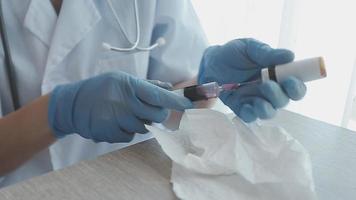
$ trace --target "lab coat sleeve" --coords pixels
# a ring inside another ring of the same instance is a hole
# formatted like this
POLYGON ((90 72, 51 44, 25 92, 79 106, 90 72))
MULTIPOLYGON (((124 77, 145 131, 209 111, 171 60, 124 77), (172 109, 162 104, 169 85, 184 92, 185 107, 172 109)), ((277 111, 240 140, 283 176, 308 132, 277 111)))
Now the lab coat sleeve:
MULTIPOLYGON (((4 55, 2 43, 0 38, 0 118, 2 118, 3 114, 3 110, 2 107, 3 107, 1 98, 2 96, 1 92, 2 94, 3 90, 2 92, 2 88, 1 86, 3 85, 4 79, 5 78, 7 77, 3 77, 5 73, 4 68, 4 55)), ((0 186, 1 184, 5 178, 6 177, 0 177, 0 186)))
POLYGON ((169 82, 175 84, 192 78, 197 75, 200 62, 202 55, 208 44, 207 40, 191 3, 189 0, 157 0, 156 11, 155 24, 152 35, 152 42, 156 41, 159 37, 164 37, 166 44, 159 48, 152 51, 150 55, 150 60, 148 74, 148 79, 154 79, 169 82))
POLYGON ((9 80, 7 76, 4 58, 5 57, 4 54, 3 47, 1 39, 0 40, 0 118, 8 113, 12 112, 13 110, 13 106, 10 89, 9 80))
MULTIPOLYGON (((11 96, 9 82, 7 75, 5 66, 3 46, 2 44, 1 37, 0 39, 0 118, 1 118, 8 113, 11 113, 9 112, 13 111, 13 105, 11 100, 11 96)), ((0 187, 2 186, 2 182, 4 181, 6 176, 2 176, 4 177, 0 177, 0 187)))

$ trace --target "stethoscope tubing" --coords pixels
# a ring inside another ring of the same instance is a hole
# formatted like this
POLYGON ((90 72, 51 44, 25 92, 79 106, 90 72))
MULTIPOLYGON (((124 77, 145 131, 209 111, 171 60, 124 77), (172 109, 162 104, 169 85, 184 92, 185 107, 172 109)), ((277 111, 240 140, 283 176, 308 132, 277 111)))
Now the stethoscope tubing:
POLYGON ((139 13, 138 4, 137 0, 133 0, 134 8, 134 12, 136 32, 136 37, 134 42, 131 42, 126 32, 125 31, 121 21, 117 13, 114 8, 113 4, 111 0, 106 0, 115 20, 117 23, 120 30, 127 41, 132 46, 126 48, 122 47, 114 47, 107 43, 103 43, 103 46, 105 49, 119 52, 123 52, 142 51, 150 51, 165 44, 165 41, 163 37, 157 39, 157 41, 152 45, 145 47, 140 47, 139 45, 141 37, 140 18, 139 13))

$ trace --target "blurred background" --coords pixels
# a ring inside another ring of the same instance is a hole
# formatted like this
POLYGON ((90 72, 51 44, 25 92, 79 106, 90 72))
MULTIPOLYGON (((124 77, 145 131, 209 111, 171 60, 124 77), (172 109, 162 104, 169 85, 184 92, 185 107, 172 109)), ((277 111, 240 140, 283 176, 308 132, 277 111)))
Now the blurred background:
POLYGON ((300 59, 317 56, 324 56, 328 74, 326 79, 308 83, 308 94, 301 102, 291 102, 286 109, 293 111, 312 118, 350 129, 356 130, 356 72, 355 68, 356 62, 356 23, 355 0, 334 0, 330 1, 320 0, 223 0, 216 1, 207 0, 192 0, 194 6, 203 27, 211 44, 222 44, 234 38, 252 37, 265 42, 275 47, 292 49, 296 55, 296 59, 300 59))

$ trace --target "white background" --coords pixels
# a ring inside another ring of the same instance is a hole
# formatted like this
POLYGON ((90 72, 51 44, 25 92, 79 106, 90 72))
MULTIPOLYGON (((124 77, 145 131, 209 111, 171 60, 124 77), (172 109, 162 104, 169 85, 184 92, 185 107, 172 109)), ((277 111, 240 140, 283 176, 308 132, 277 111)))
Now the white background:
POLYGON ((326 79, 308 83, 308 94, 302 101, 292 103, 286 108, 288 109, 319 120, 346 127, 352 127, 352 111, 353 99, 355 95, 353 70, 355 65, 356 25, 356 1, 350 0, 267 0, 221 0, 217 1, 207 0, 192 0, 194 6, 211 44, 222 44, 234 38, 251 37, 264 41, 274 47, 288 48, 294 51, 297 59, 318 56, 323 56, 326 61, 328 75, 326 79))

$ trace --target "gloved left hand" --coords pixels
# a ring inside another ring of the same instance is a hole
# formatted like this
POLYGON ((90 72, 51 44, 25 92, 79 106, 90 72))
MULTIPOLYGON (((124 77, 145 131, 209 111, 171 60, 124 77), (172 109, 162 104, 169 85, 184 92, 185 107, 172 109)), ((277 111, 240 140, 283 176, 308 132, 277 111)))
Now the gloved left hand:
MULTIPOLYGON (((254 39, 238 39, 228 42, 226 45, 209 47, 204 53, 201 64, 198 76, 198 84, 216 81, 220 84, 231 83, 238 83, 258 79, 260 75, 261 69, 290 62, 294 60, 294 53, 285 49, 274 49, 267 45, 254 39)), ((244 86, 234 91, 222 92, 219 98, 228 106, 242 119, 246 122, 252 122, 258 118, 265 119, 273 117, 276 113, 276 109, 284 107, 289 101, 289 99, 298 100, 302 98, 306 92, 306 86, 302 81, 294 77, 290 77, 286 80, 279 84, 273 81, 268 81, 261 84, 256 84, 244 86)))

